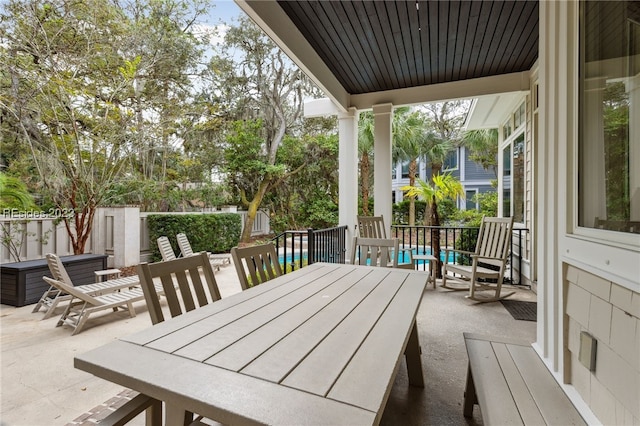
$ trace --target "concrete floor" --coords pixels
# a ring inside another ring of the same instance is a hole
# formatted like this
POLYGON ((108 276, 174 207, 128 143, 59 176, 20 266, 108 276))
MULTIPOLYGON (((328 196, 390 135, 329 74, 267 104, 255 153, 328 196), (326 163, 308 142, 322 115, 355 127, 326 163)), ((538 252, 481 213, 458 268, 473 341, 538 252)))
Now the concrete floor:
MULTIPOLYGON (((118 394, 124 388, 73 368, 73 356, 152 325, 143 302, 136 306, 137 317, 131 318, 124 312, 113 313, 92 317, 81 334, 70 336, 71 330, 68 326, 56 327, 57 317, 42 321, 43 312, 31 313, 33 306, 15 307, 0 305, 0 426, 46 426, 65 425, 85 412, 118 394)), ((534 342, 536 329, 535 322, 514 320, 500 302, 480 304, 465 299, 464 292, 452 292, 438 287, 434 290, 430 285, 424 294, 417 318, 426 388, 415 388, 408 385, 405 364, 401 365, 381 421, 382 425, 449 425, 482 424, 478 408, 474 410, 474 419, 465 419, 462 414, 463 393, 466 377, 467 357, 462 335, 464 331, 519 338, 534 342)), ((227 266, 215 274, 223 297, 239 292, 240 288, 234 268, 227 266)), ((511 299, 535 301, 535 293, 520 289, 511 299)), ((145 424, 139 417, 132 424, 145 424)))

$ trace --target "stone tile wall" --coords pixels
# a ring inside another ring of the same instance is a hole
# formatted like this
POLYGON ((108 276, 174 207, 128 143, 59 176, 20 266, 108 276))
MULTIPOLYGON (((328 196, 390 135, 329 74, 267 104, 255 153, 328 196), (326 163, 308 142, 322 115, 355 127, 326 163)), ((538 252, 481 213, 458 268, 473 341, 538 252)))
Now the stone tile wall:
POLYGON ((640 425, 640 294, 570 265, 566 265, 565 285, 566 291, 565 310, 568 333, 565 342, 570 358, 566 363, 571 382, 594 413, 603 424, 630 425, 640 425), (591 372, 579 362, 580 335, 581 331, 587 331, 597 339, 596 366, 595 371, 591 372))

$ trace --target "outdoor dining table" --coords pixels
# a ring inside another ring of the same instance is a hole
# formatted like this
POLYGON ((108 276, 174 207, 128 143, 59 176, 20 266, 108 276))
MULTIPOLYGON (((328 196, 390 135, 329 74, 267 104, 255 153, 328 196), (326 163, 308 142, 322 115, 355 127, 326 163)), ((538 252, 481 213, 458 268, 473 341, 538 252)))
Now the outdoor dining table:
POLYGON ((322 263, 316 263, 171 319, 75 357, 75 367, 165 402, 167 426, 180 424, 186 413, 192 412, 226 424, 341 424, 358 425, 379 423, 403 355, 405 355, 410 385, 424 387, 416 320, 416 315, 427 280, 427 274, 412 270, 322 263))

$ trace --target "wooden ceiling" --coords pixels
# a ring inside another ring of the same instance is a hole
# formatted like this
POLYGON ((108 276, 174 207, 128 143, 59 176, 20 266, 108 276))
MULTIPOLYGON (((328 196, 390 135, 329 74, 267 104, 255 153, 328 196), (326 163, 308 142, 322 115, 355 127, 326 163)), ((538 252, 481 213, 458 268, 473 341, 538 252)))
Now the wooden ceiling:
POLYGON ((538 56, 538 1, 424 1, 339 1, 277 0, 280 6, 347 91, 352 94, 358 94, 436 84, 530 70, 538 56))

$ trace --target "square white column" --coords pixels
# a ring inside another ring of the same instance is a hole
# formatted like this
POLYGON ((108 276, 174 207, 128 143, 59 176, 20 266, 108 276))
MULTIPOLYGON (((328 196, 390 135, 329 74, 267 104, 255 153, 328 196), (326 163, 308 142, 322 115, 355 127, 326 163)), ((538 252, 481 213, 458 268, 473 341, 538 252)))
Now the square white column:
POLYGON ((390 235, 390 227, 392 219, 392 157, 391 153, 392 149, 392 131, 393 105, 389 103, 387 104, 373 105, 374 123, 374 212, 376 216, 383 215, 384 217, 387 235, 390 235))

